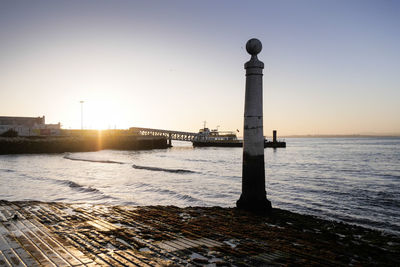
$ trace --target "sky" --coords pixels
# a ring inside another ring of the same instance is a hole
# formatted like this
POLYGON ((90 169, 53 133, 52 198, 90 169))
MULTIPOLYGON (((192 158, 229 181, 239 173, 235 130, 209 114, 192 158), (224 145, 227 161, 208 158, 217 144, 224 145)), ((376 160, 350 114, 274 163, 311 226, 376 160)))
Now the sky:
POLYGON ((281 135, 326 134, 400 134, 400 2, 384 0, 368 1, 341 0, 219 1, 133 1, 122 0, 42 1, 0 0, 0 116, 46 116, 46 123, 61 123, 65 129, 81 128, 81 107, 83 107, 83 122, 85 129, 142 127, 197 132, 207 120, 207 127, 229 130, 243 129, 245 78, 244 64, 250 57, 244 48, 249 38, 257 38, 264 44, 259 58, 265 65, 263 81, 264 133, 269 136, 274 128, 281 135))

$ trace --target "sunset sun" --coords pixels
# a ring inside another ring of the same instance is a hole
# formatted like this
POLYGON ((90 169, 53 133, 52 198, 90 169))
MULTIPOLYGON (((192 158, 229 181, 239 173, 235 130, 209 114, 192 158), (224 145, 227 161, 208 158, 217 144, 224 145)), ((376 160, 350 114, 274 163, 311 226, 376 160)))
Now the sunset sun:
POLYGON ((109 103, 105 101, 85 101, 83 104, 83 129, 95 129, 99 130, 112 129, 116 128, 117 124, 117 119, 121 116, 118 112, 114 107, 112 103, 109 103))

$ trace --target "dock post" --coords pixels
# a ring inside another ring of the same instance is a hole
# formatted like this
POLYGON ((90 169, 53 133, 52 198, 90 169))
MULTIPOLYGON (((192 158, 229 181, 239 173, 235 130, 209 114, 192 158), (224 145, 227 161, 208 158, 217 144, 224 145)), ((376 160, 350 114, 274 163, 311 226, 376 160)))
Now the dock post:
POLYGON ((262 51, 262 43, 257 39, 250 39, 246 45, 247 52, 251 55, 251 59, 244 65, 246 72, 245 99, 244 116, 244 130, 243 153, 242 178, 242 194, 236 204, 237 208, 246 210, 261 214, 267 214, 272 210, 271 203, 266 197, 265 182, 264 149, 263 122, 263 89, 262 80, 264 63, 258 60, 257 55, 262 51))
POLYGON ((172 135, 170 132, 169 134, 168 137, 169 135, 168 140, 168 144, 171 148, 172 146, 172 135))
POLYGON ((277 141, 277 131, 275 130, 273 130, 273 143, 276 143, 277 141))

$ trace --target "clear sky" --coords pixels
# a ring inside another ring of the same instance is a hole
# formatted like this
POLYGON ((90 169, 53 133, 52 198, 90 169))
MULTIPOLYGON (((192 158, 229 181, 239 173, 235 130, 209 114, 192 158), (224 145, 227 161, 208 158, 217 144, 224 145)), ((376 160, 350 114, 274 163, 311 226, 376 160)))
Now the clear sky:
POLYGON ((220 125, 221 130, 243 129, 244 84, 245 78, 243 64, 250 58, 245 49, 245 42, 252 37, 260 38, 264 47, 258 58, 265 63, 264 78, 264 132, 269 135, 274 128, 282 135, 301 134, 327 134, 400 133, 400 2, 383 0, 369 1, 336 0, 250 1, 108 1, 102 0, 80 1, 0 0, 0 116, 45 116, 48 123, 61 122, 64 128, 80 128, 80 100, 84 100, 84 128, 127 128, 132 126, 193 131, 198 131, 205 119, 210 129, 220 125))

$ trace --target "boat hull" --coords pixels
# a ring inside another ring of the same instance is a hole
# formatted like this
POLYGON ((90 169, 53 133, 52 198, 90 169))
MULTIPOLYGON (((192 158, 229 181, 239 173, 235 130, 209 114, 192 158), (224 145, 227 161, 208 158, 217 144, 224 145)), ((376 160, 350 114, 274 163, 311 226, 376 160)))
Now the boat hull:
POLYGON ((196 147, 242 147, 243 145, 243 143, 239 141, 237 142, 222 142, 204 141, 192 141, 193 146, 196 147))
POLYGON ((280 141, 273 142, 269 141, 265 141, 264 144, 264 148, 268 147, 273 148, 285 148, 286 146, 286 142, 280 141))
MULTIPOLYGON (((192 141, 193 146, 196 147, 240 147, 244 146, 242 141, 232 142, 226 141, 228 142, 216 141, 192 141)), ((271 148, 282 148, 286 147, 286 142, 277 141, 279 142, 264 141, 264 148, 270 147, 271 148)))

